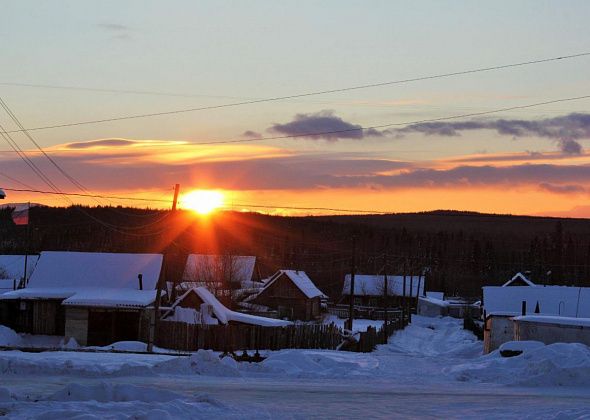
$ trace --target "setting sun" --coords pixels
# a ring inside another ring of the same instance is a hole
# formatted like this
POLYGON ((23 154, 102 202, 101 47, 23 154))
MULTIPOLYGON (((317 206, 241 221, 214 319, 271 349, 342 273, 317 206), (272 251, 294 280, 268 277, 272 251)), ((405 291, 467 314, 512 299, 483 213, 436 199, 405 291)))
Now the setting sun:
POLYGON ((192 210, 203 215, 208 214, 223 206, 224 204, 224 195, 221 191, 207 190, 195 190, 183 196, 181 203, 183 208, 192 210))

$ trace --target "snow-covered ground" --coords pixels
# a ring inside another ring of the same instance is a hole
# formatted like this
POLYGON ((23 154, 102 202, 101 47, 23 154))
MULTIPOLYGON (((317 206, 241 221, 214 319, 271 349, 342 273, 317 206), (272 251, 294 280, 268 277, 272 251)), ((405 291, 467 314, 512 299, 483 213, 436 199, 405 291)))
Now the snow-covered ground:
POLYGON ((391 338, 389 343, 368 354, 313 350, 287 350, 268 353, 268 358, 260 364, 237 363, 232 359, 219 359, 218 354, 202 350, 189 357, 162 355, 56 352, 46 353, 0 352, 0 413, 12 418, 143 418, 147 419, 186 418, 396 418, 590 418, 590 347, 574 344, 556 344, 548 346, 527 346, 523 355, 503 359, 498 352, 481 356, 482 343, 461 328, 461 321, 449 318, 436 319, 415 316, 411 325, 391 338))

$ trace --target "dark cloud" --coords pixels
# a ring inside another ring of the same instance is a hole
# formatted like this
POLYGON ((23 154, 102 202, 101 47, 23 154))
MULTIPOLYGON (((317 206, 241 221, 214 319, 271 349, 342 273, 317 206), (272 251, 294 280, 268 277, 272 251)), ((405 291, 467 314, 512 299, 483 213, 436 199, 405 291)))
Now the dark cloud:
POLYGON ((96 140, 81 142, 76 142, 67 144, 67 148, 74 149, 84 149, 99 146, 127 146, 138 143, 138 141, 123 139, 102 139, 100 140, 96 140))
MULTIPOLYGON (((106 139, 92 142, 83 142, 77 153, 52 151, 52 157, 69 173, 88 188, 96 191, 141 190, 147 191, 180 182, 195 187, 237 190, 307 190, 327 188, 416 189, 427 190, 433 188, 455 189, 484 187, 508 189, 524 186, 541 189, 555 193, 581 193, 590 187, 590 165, 520 164, 498 167, 490 165, 480 166, 462 165, 446 169, 419 168, 415 163, 371 158, 356 159, 335 154, 282 156, 245 159, 235 157, 224 160, 204 160, 188 157, 184 161, 161 159, 157 164, 151 148, 123 147, 141 142, 122 139, 106 139), (109 145, 112 140, 117 141, 113 150, 88 148, 89 144, 109 145)), ((20 181, 40 188, 44 187, 17 157, 4 157, 0 163, 4 172, 12 174, 20 181)), ((61 188, 68 191, 74 187, 47 162, 43 156, 31 155, 31 159, 61 188)), ((180 144, 176 155, 182 155, 182 151, 189 150, 193 146, 180 144)))
POLYGON ((470 121, 430 122, 414 124, 397 130, 388 130, 401 135, 412 133, 422 133, 427 135, 450 136, 459 136, 463 131, 484 130, 493 130, 502 135, 517 137, 529 137, 534 136, 551 139, 557 142, 562 152, 568 154, 578 154, 582 153, 582 146, 575 140, 590 139, 590 114, 574 113, 563 116, 534 120, 501 119, 493 120, 470 121))
POLYGON ((542 189, 553 193, 564 194, 570 194, 575 193, 573 194, 583 193, 587 191, 583 186, 575 184, 571 184, 559 185, 548 183, 542 183, 538 185, 542 189))
POLYGON ((257 139, 262 138, 262 134, 258 132, 250 130, 248 130, 242 133, 242 137, 257 139))
POLYGON ((576 140, 570 139, 561 139, 558 143, 560 147, 560 149, 564 154, 573 155, 579 155, 583 153, 583 149, 581 145, 576 140))
MULTIPOLYGON (((528 151, 523 153, 495 154, 483 154, 475 156, 469 156, 451 159, 450 162, 458 163, 497 162, 516 162, 542 160, 542 161, 555 160, 563 160, 571 157, 563 153, 555 152, 549 152, 545 153, 528 151)), ((581 151, 579 155, 584 155, 581 151)))
POLYGON ((369 136, 379 136, 383 135, 380 131, 372 129, 368 130, 361 130, 362 126, 350 123, 335 115, 333 111, 328 110, 324 110, 317 113, 305 114, 297 114, 292 121, 282 124, 274 124, 270 129, 271 131, 289 136, 299 136, 310 139, 321 140, 336 141, 340 139, 362 139, 369 136))

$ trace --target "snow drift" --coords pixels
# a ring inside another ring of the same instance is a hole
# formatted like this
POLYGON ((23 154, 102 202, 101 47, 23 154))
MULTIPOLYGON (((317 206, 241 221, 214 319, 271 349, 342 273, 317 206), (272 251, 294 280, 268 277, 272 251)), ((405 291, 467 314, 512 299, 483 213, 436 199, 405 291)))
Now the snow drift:
POLYGON ((533 346, 524 346, 524 352, 520 355, 508 358, 501 357, 499 349, 472 362, 449 368, 447 372, 458 381, 499 383, 507 385, 539 387, 558 386, 575 386, 590 387, 590 348, 582 344, 574 343, 556 343, 551 345, 533 346))

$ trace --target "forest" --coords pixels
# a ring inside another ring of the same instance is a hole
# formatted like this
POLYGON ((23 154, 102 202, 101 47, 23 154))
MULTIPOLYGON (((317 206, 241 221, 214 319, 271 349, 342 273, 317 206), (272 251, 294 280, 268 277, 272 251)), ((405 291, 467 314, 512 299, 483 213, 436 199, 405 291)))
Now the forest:
MULTIPOLYGON (((481 296, 481 286, 502 284, 518 271, 527 272, 534 283, 590 286, 590 220, 484 214, 450 211, 403 214, 290 217, 241 212, 221 212, 204 218, 191 212, 117 207, 94 207, 74 206, 66 208, 37 206, 30 209, 29 226, 14 225, 10 207, 0 208, 0 253, 7 254, 34 253, 50 250, 101 252, 159 252, 170 255, 170 261, 181 261, 189 253, 257 256, 261 277, 269 276, 278 268, 304 270, 327 295, 337 300, 341 293, 345 274, 350 272, 354 262, 355 272, 365 274, 426 275, 426 290, 444 291, 448 295, 481 296)), ((178 279, 182 267, 168 267, 168 276, 178 279)))

